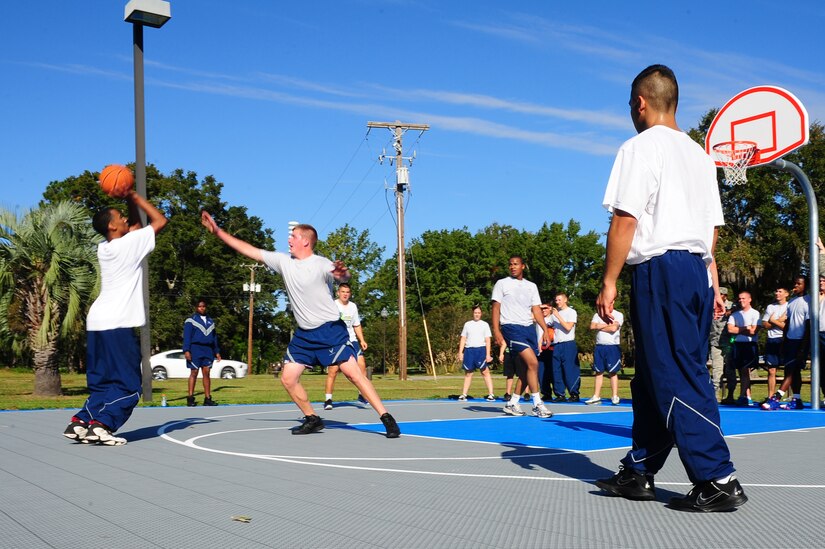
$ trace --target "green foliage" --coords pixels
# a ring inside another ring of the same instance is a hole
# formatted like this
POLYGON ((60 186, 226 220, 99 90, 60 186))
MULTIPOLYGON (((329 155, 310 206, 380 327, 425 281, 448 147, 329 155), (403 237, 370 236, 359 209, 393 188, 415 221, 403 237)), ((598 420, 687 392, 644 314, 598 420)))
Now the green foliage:
POLYGON ((60 378, 57 352, 61 341, 70 341, 76 334, 94 295, 98 292, 95 245, 101 238, 92 231, 84 207, 72 202, 62 201, 53 204, 43 205, 20 216, 0 209, 0 337, 4 343, 19 355, 31 357, 35 372, 35 395, 60 395, 60 378))

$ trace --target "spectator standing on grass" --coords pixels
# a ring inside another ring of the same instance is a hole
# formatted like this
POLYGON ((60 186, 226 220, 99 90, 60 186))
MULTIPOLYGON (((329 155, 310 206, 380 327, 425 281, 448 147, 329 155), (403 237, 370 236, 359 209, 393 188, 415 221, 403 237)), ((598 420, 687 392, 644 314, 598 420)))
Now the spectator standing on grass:
POLYGON ((474 304, 472 308, 473 319, 466 322, 462 330, 459 343, 458 358, 465 373, 462 393, 457 400, 466 402, 474 371, 478 369, 481 373, 487 388, 486 401, 495 401, 495 397, 492 379, 488 365, 492 362, 491 345, 492 332, 488 323, 482 319, 482 310, 480 304, 474 304))
POLYGON ((203 298, 197 302, 195 313, 184 322, 183 339, 183 349, 189 370, 187 406, 196 406, 194 392, 199 371, 201 372, 204 391, 204 406, 216 406, 217 404, 211 397, 211 369, 213 362, 221 360, 215 321, 206 315, 207 303, 203 298))

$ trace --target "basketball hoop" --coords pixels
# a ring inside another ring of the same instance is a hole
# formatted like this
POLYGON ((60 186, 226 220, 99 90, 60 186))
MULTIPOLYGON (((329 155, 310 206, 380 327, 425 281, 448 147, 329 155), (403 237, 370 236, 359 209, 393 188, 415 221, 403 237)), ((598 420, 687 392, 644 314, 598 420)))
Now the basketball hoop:
POLYGON ((738 185, 747 183, 746 171, 749 165, 758 155, 758 151, 757 144, 752 141, 730 141, 716 144, 712 147, 713 157, 717 165, 723 168, 726 182, 731 185, 738 185))

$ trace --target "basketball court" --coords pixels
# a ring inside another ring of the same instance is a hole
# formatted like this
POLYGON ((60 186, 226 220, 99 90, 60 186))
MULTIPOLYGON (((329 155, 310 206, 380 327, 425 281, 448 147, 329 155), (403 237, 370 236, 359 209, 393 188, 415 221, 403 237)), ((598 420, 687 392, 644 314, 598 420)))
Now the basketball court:
POLYGON ((346 402, 322 414, 328 428, 320 433, 293 437, 288 430, 298 425, 298 411, 293 404, 246 406, 139 408, 121 432, 130 442, 122 447, 89 446, 69 441, 61 435, 72 411, 0 412, 0 456, 0 547, 175 547, 697 547, 750 547, 775 544, 779 538, 796 547, 822 547, 825 538, 816 524, 825 511, 825 472, 818 453, 825 444, 825 413, 811 410, 779 411, 722 407, 722 424, 749 503, 730 513, 696 514, 667 509, 668 498, 686 492, 690 486, 675 451, 656 479, 657 501, 639 503, 605 495, 592 482, 612 475, 630 443, 631 404, 592 406, 576 403, 551 405, 553 418, 504 416, 501 401, 389 401, 388 408, 399 421, 403 437, 388 441, 374 411, 346 402))

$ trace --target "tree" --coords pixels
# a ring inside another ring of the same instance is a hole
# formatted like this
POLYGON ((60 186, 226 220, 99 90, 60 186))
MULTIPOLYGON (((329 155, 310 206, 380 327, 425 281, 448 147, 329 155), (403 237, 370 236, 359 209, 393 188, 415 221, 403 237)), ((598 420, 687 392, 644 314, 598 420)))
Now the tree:
POLYGON ((34 395, 53 396, 62 393, 57 351, 62 337, 66 339, 86 312, 98 290, 98 265, 95 252, 95 243, 100 241, 100 236, 94 233, 85 209, 78 204, 63 201, 33 209, 20 217, 8 211, 0 211, 0 334, 19 351, 28 353, 31 357, 35 371, 34 395))

